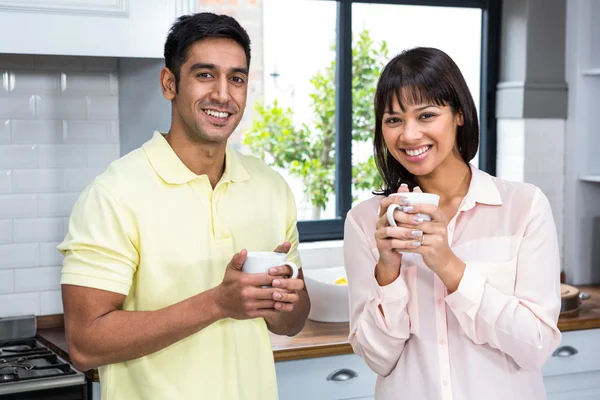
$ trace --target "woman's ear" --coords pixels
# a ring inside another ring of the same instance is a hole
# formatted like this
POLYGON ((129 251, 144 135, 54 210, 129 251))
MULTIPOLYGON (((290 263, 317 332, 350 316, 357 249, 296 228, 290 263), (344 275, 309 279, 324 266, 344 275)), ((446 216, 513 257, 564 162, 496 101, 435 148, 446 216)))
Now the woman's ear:
POLYGON ((464 124, 464 115, 462 111, 463 110, 458 110, 458 111, 455 116, 456 120, 456 124, 459 126, 463 126, 464 124))

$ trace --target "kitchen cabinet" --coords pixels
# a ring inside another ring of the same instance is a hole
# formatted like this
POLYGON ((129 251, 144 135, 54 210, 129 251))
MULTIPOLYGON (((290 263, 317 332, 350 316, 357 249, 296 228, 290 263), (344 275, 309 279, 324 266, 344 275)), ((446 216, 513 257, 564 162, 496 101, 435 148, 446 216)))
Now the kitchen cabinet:
POLYGON ((162 58, 164 42, 170 26, 178 16, 197 11, 198 1, 188 0, 0 0, 0 34, 5 40, 0 41, 0 53, 68 55, 162 58))
POLYGON ((323 357, 298 360, 277 362, 276 367, 279 400, 361 400, 374 399, 374 391, 377 375, 370 370, 362 358, 353 354, 323 357))
POLYGON ((600 94, 600 30, 597 20, 600 15, 600 2, 596 0, 567 0, 566 59, 566 76, 568 84, 568 117, 566 127, 565 162, 564 247, 564 267, 568 282, 576 285, 600 283, 600 230, 594 227, 594 218, 600 218, 600 158, 597 153, 600 146, 600 135, 597 119, 600 94))
POLYGON ((595 400, 600 399, 600 329, 592 329, 576 331, 564 332, 562 342, 553 355, 543 367, 544 382, 549 400, 595 400))

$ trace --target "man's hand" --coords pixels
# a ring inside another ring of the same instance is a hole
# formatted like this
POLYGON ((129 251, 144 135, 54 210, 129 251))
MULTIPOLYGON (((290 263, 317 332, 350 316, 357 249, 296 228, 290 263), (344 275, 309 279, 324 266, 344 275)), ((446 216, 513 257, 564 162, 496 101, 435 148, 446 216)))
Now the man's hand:
MULTIPOLYGON (((280 335, 287 335, 291 336, 296 334, 302 330, 310 310, 310 301, 305 287, 302 269, 299 269, 297 278, 289 278, 293 272, 289 266, 280 266, 271 268, 268 275, 273 278, 272 285, 277 291, 273 293, 274 307, 278 310, 278 314, 265 318, 269 330, 273 333, 280 335)), ((285 242, 277 247, 274 251, 282 253, 288 253, 291 247, 290 242, 285 242)))
MULTIPOLYGON (((272 299, 275 301, 274 308, 280 311, 289 312, 293 311, 295 303, 297 303, 299 299, 298 292, 304 289, 304 280, 301 278, 290 279, 293 272, 289 266, 282 266, 274 267, 269 270, 269 276, 274 278, 272 286, 280 290, 273 293, 272 299)), ((291 247, 290 242, 285 242, 277 247, 273 252, 288 253, 291 247)), ((301 272, 299 271, 299 277, 301 272)))
POLYGON ((220 312, 222 318, 247 319, 265 317, 272 317, 278 313, 275 307, 275 293, 282 290, 275 288, 264 288, 261 286, 271 286, 275 277, 264 274, 249 274, 242 272, 242 268, 247 256, 247 250, 242 250, 241 252, 234 255, 227 267, 222 284, 213 289, 214 299, 220 312))

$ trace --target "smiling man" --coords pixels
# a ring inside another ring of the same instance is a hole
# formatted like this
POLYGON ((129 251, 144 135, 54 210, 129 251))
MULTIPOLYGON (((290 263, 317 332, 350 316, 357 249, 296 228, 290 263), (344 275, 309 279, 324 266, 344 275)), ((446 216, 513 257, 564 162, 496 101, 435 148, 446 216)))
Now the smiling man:
POLYGON ((299 265, 295 202, 287 183, 259 159, 239 154, 226 144, 242 117, 246 105, 250 59, 250 40, 245 30, 231 17, 204 13, 180 17, 171 29, 165 45, 165 65, 160 74, 161 90, 172 106, 172 124, 167 134, 157 132, 140 148, 113 163, 81 195, 72 212, 68 234, 58 249, 65 254, 62 276, 62 289, 69 354, 76 367, 84 371, 99 366, 102 400, 201 399, 222 400, 265 400, 277 398, 274 364, 268 331, 292 336, 302 329, 310 308, 301 270, 296 279, 287 279, 292 271, 283 265, 266 274, 247 274, 241 271, 248 250, 287 252, 289 260, 299 265))

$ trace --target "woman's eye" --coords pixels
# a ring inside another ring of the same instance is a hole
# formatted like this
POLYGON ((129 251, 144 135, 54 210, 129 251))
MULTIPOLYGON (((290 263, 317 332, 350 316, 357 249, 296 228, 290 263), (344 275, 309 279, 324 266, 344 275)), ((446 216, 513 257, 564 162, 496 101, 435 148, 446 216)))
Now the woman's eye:
POLYGON ((395 117, 391 117, 386 120, 386 123, 390 124, 394 124, 400 122, 400 119, 395 117))
POLYGON ((427 119, 431 118, 435 116, 435 114, 429 113, 425 113, 420 116, 420 119, 427 119))

